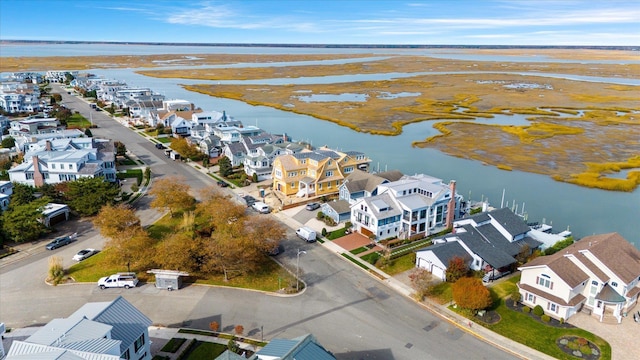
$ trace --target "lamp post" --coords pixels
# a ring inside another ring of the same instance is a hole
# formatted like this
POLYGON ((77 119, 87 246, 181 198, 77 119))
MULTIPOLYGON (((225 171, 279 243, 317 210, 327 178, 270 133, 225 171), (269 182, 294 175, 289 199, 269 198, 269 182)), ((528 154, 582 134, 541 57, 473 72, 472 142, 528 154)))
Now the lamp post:
POLYGON ((306 254, 306 251, 305 251, 298 249, 297 253, 296 270, 296 292, 300 291, 299 290, 299 262, 300 254, 306 254))

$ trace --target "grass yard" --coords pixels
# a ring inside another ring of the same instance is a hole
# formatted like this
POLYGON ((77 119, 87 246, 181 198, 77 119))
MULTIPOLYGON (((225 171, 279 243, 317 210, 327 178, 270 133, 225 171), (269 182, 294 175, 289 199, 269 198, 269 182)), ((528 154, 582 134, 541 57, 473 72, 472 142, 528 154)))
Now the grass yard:
POLYGON ((80 129, 87 128, 91 127, 91 122, 79 114, 73 114, 67 121, 67 128, 70 129, 76 128, 80 129))
MULTIPOLYGON (((121 180, 123 179, 130 178, 136 178, 138 186, 142 183, 143 175, 143 171, 140 169, 129 169, 124 172, 118 172, 117 174, 117 178, 121 180)), ((133 164, 135 165, 135 161, 133 164)))
POLYGON ((198 341, 197 345, 193 351, 186 357, 186 360, 207 360, 214 359, 221 355, 225 351, 227 350, 227 346, 220 344, 215 343, 203 342, 198 341))
POLYGON ((100 253, 73 265, 67 270, 67 275, 73 277, 78 282, 97 282, 99 278, 117 273, 118 272, 126 272, 127 270, 126 261, 120 266, 109 265, 104 252, 100 252, 100 253))
POLYGON ((602 354, 601 359, 611 359, 611 347, 605 340, 587 331, 575 328, 573 329, 559 328, 544 324, 519 311, 515 311, 507 307, 504 298, 516 290, 516 284, 519 280, 520 276, 515 276, 507 280, 494 285, 490 289, 493 298, 498 299, 494 305, 493 309, 500 315, 501 320, 495 324, 478 323, 495 332, 527 346, 559 359, 576 359, 564 353, 556 344, 556 340, 563 336, 576 336, 585 338, 599 347, 602 354))
POLYGON ((156 140, 164 144, 171 143, 172 139, 171 137, 157 137, 156 140))
POLYGON ((409 270, 415 268, 415 253, 412 252, 391 260, 390 263, 385 266, 382 270, 389 275, 393 276, 398 274, 409 270))

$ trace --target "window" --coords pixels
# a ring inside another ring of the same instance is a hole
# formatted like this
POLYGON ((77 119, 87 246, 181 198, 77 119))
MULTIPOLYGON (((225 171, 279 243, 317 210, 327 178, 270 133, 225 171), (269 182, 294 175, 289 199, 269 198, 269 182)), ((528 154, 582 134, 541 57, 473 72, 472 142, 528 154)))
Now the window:
POLYGON ((558 312, 558 308, 560 308, 554 303, 547 303, 547 309, 553 312, 558 312))
POLYGON ((327 171, 326 171, 325 175, 326 177, 330 177, 333 176, 333 171, 331 170, 327 171))
POLYGON ((128 348, 121 356, 121 358, 123 358, 127 360, 131 359, 130 358, 130 351, 128 348))
POLYGON ((541 276, 537 278, 536 284, 537 282, 537 284, 550 289, 553 289, 553 282, 550 281, 550 277, 548 275, 542 274, 541 275, 541 276))
POLYGON ((618 286, 617 282, 611 282, 611 286, 613 287, 617 287, 618 286))
POLYGON ((293 188, 297 187, 294 185, 296 185, 293 181, 291 184, 290 182, 290 187, 293 188))
POLYGON ((56 165, 54 162, 52 165, 51 163, 51 168, 54 169, 56 169, 56 165))
POLYGON ((536 299, 535 295, 531 294, 532 293, 527 293, 527 301, 531 303, 534 303, 535 304, 536 299))
POLYGON ((142 347, 143 347, 145 343, 144 334, 143 334, 135 341, 134 346, 136 354, 142 347))

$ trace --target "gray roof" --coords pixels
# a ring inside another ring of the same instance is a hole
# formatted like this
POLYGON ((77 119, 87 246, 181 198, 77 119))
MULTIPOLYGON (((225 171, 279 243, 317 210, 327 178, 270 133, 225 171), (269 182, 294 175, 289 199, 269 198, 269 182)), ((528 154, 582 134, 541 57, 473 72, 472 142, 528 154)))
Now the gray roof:
POLYGON ((348 201, 344 200, 335 200, 337 201, 333 201, 323 204, 323 206, 325 205, 331 207, 336 213, 340 214, 349 213, 350 211, 350 204, 348 201))
POLYGON ((467 232, 457 232, 456 236, 467 245, 472 252, 476 254, 493 267, 496 268, 500 268, 508 266, 516 262, 516 259, 500 248, 487 241, 473 226, 469 225, 462 226, 467 232))
POLYGON ((275 339, 270 342, 255 354, 255 359, 262 355, 263 356, 274 357, 280 360, 336 360, 336 358, 319 344, 313 335, 308 334, 290 340, 286 339, 275 339))
POLYGON ((625 303, 626 301, 625 297, 617 293, 607 282, 602 289, 595 297, 597 300, 601 300, 605 302, 612 303, 625 303))
POLYGON ((515 236, 526 233, 530 230, 529 226, 517 215, 512 212, 509 208, 502 208, 487 213, 498 222, 502 226, 513 236, 515 236))
POLYGON ((87 303, 70 316, 72 317, 79 317, 84 316, 95 321, 113 326, 111 334, 113 339, 122 341, 121 346, 121 352, 123 352, 152 324, 151 320, 121 296, 110 302, 87 303))
POLYGON ((458 241, 450 241, 450 242, 435 244, 419 250, 417 251, 431 251, 446 267, 452 259, 456 257, 464 258, 469 258, 469 254, 464 248, 458 241))

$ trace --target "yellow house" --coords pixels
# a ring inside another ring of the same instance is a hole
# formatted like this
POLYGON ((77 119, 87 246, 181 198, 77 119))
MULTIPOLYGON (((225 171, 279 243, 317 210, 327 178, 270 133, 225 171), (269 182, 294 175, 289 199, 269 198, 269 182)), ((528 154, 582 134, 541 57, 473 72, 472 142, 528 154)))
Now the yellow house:
POLYGON ((337 194, 340 186, 347 175, 357 169, 367 172, 371 161, 364 153, 354 151, 342 152, 323 147, 315 150, 307 150, 298 153, 282 155, 275 158, 273 162, 272 178, 273 182, 273 191, 283 198, 292 197, 312 197, 337 194))

